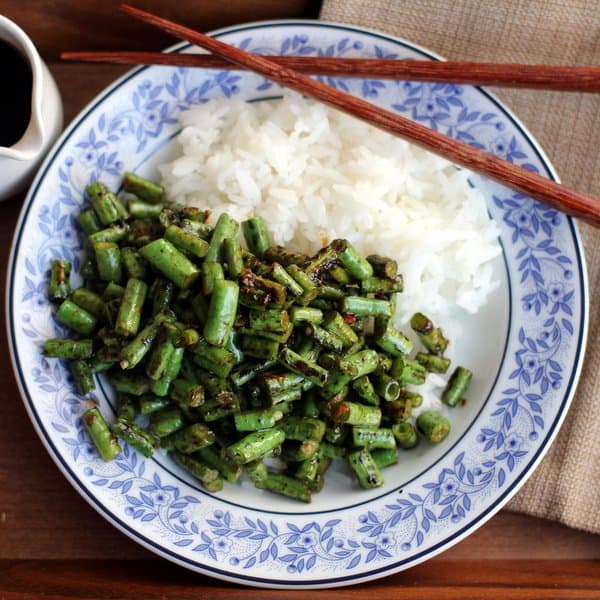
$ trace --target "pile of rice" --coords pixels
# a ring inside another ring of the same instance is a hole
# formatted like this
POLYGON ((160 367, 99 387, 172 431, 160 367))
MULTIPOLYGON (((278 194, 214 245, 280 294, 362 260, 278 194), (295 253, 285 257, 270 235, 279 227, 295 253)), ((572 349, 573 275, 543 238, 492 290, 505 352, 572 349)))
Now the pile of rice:
POLYGON ((417 309, 439 317, 456 305, 474 313, 497 284, 493 281, 491 259, 499 254, 498 227, 488 216, 483 196, 468 184, 469 171, 457 170, 451 163, 324 105, 290 93, 281 100, 247 103, 235 100, 212 101, 181 113, 182 133, 177 137, 182 151, 178 158, 160 167, 162 182, 171 201, 215 210, 215 217, 223 211, 240 220, 260 214, 269 226, 273 242, 311 254, 336 237, 349 239, 363 254, 375 253, 395 258, 404 277, 404 293, 399 295, 397 323, 405 322, 417 309))

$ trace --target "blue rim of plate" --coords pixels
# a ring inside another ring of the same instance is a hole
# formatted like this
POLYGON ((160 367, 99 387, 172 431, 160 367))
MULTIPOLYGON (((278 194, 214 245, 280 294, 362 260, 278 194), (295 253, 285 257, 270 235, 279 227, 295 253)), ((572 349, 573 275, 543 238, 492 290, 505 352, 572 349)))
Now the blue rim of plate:
MULTIPOLYGON (((83 120, 103 101, 126 82, 150 67, 139 67, 130 71, 102 91, 78 114, 56 143, 40 168, 27 196, 15 230, 7 274, 6 306, 7 314, 7 326, 11 359, 17 382, 27 410, 40 438, 54 461, 81 496, 97 511, 124 533, 155 553, 185 567, 229 581, 259 586, 291 589, 329 587, 358 583, 400 571, 408 565, 413 566, 454 545, 488 520, 515 494, 541 460, 558 431, 573 397, 582 366, 587 335, 588 303, 587 277, 583 250, 576 225, 571 217, 566 218, 575 245, 581 302, 581 317, 579 330, 575 332, 578 340, 573 369, 569 378, 554 421, 548 426, 543 441, 532 455, 518 479, 514 481, 479 515, 446 538, 416 554, 383 567, 344 576, 318 579, 276 580, 236 573, 213 567, 199 561, 192 561, 160 545, 134 529, 110 510, 90 492, 67 464, 45 430, 27 387, 18 357, 14 327, 14 303, 13 294, 17 252, 20 246, 22 231, 37 190, 60 150, 83 120)), ((260 30, 272 27, 297 27, 328 28, 368 35, 416 52, 435 60, 444 60, 431 51, 399 38, 368 29, 332 23, 304 20, 278 20, 252 23, 224 28, 211 33, 215 37, 252 30, 260 30)), ((491 94, 478 86, 478 91, 495 105, 525 138, 551 178, 559 180, 548 158, 533 137, 513 114, 491 94)), ((174 52, 190 47, 188 43, 178 43, 165 51, 174 52)))

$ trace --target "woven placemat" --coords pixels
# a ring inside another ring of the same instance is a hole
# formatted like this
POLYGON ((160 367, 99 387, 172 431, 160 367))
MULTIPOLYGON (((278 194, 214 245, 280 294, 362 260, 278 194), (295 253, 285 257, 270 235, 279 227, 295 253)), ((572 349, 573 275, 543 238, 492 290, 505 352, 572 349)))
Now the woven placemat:
MULTIPOLYGON (((468 0, 324 0, 320 18, 329 21, 353 24, 397 35, 454 60, 581 65, 600 65, 600 8, 597 0, 529 0, 525 2, 510 0, 478 1, 468 0)), ((600 533, 600 345, 597 341, 600 337, 600 230, 580 223, 589 278, 590 310, 588 345, 582 374, 572 406, 558 436, 541 464, 508 506, 512 510, 553 519, 574 527, 600 533)), ((564 183, 600 198, 600 95, 491 88, 506 105, 511 108, 542 145, 564 183)))

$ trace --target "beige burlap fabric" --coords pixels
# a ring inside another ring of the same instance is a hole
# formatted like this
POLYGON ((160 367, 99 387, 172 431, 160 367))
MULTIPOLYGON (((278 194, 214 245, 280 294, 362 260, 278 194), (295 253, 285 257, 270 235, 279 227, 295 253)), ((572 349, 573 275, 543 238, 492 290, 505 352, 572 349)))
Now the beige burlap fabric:
MULTIPOLYGON (((323 20, 353 24, 394 34, 433 50, 449 59, 462 60, 580 65, 600 65, 600 3, 595 0, 324 0, 321 16, 323 20)), ((557 520, 571 526, 600 533, 600 342, 600 231, 580 223, 589 277, 590 313, 588 346, 582 374, 573 404, 558 436, 541 464, 508 506, 513 510, 557 520)), ((496 89, 496 93, 514 112, 541 143, 565 184, 600 197, 600 95, 496 89)))

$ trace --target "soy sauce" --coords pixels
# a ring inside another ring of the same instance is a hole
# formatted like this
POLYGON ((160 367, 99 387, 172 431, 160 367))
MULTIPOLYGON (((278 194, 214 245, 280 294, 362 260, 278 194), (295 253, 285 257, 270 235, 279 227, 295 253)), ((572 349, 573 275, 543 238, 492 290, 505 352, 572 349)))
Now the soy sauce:
POLYGON ((18 50, 5 41, 0 40, 0 71, 3 82, 0 98, 0 146, 11 147, 22 137, 28 126, 31 116, 31 100, 33 79, 31 69, 28 63, 18 50))

